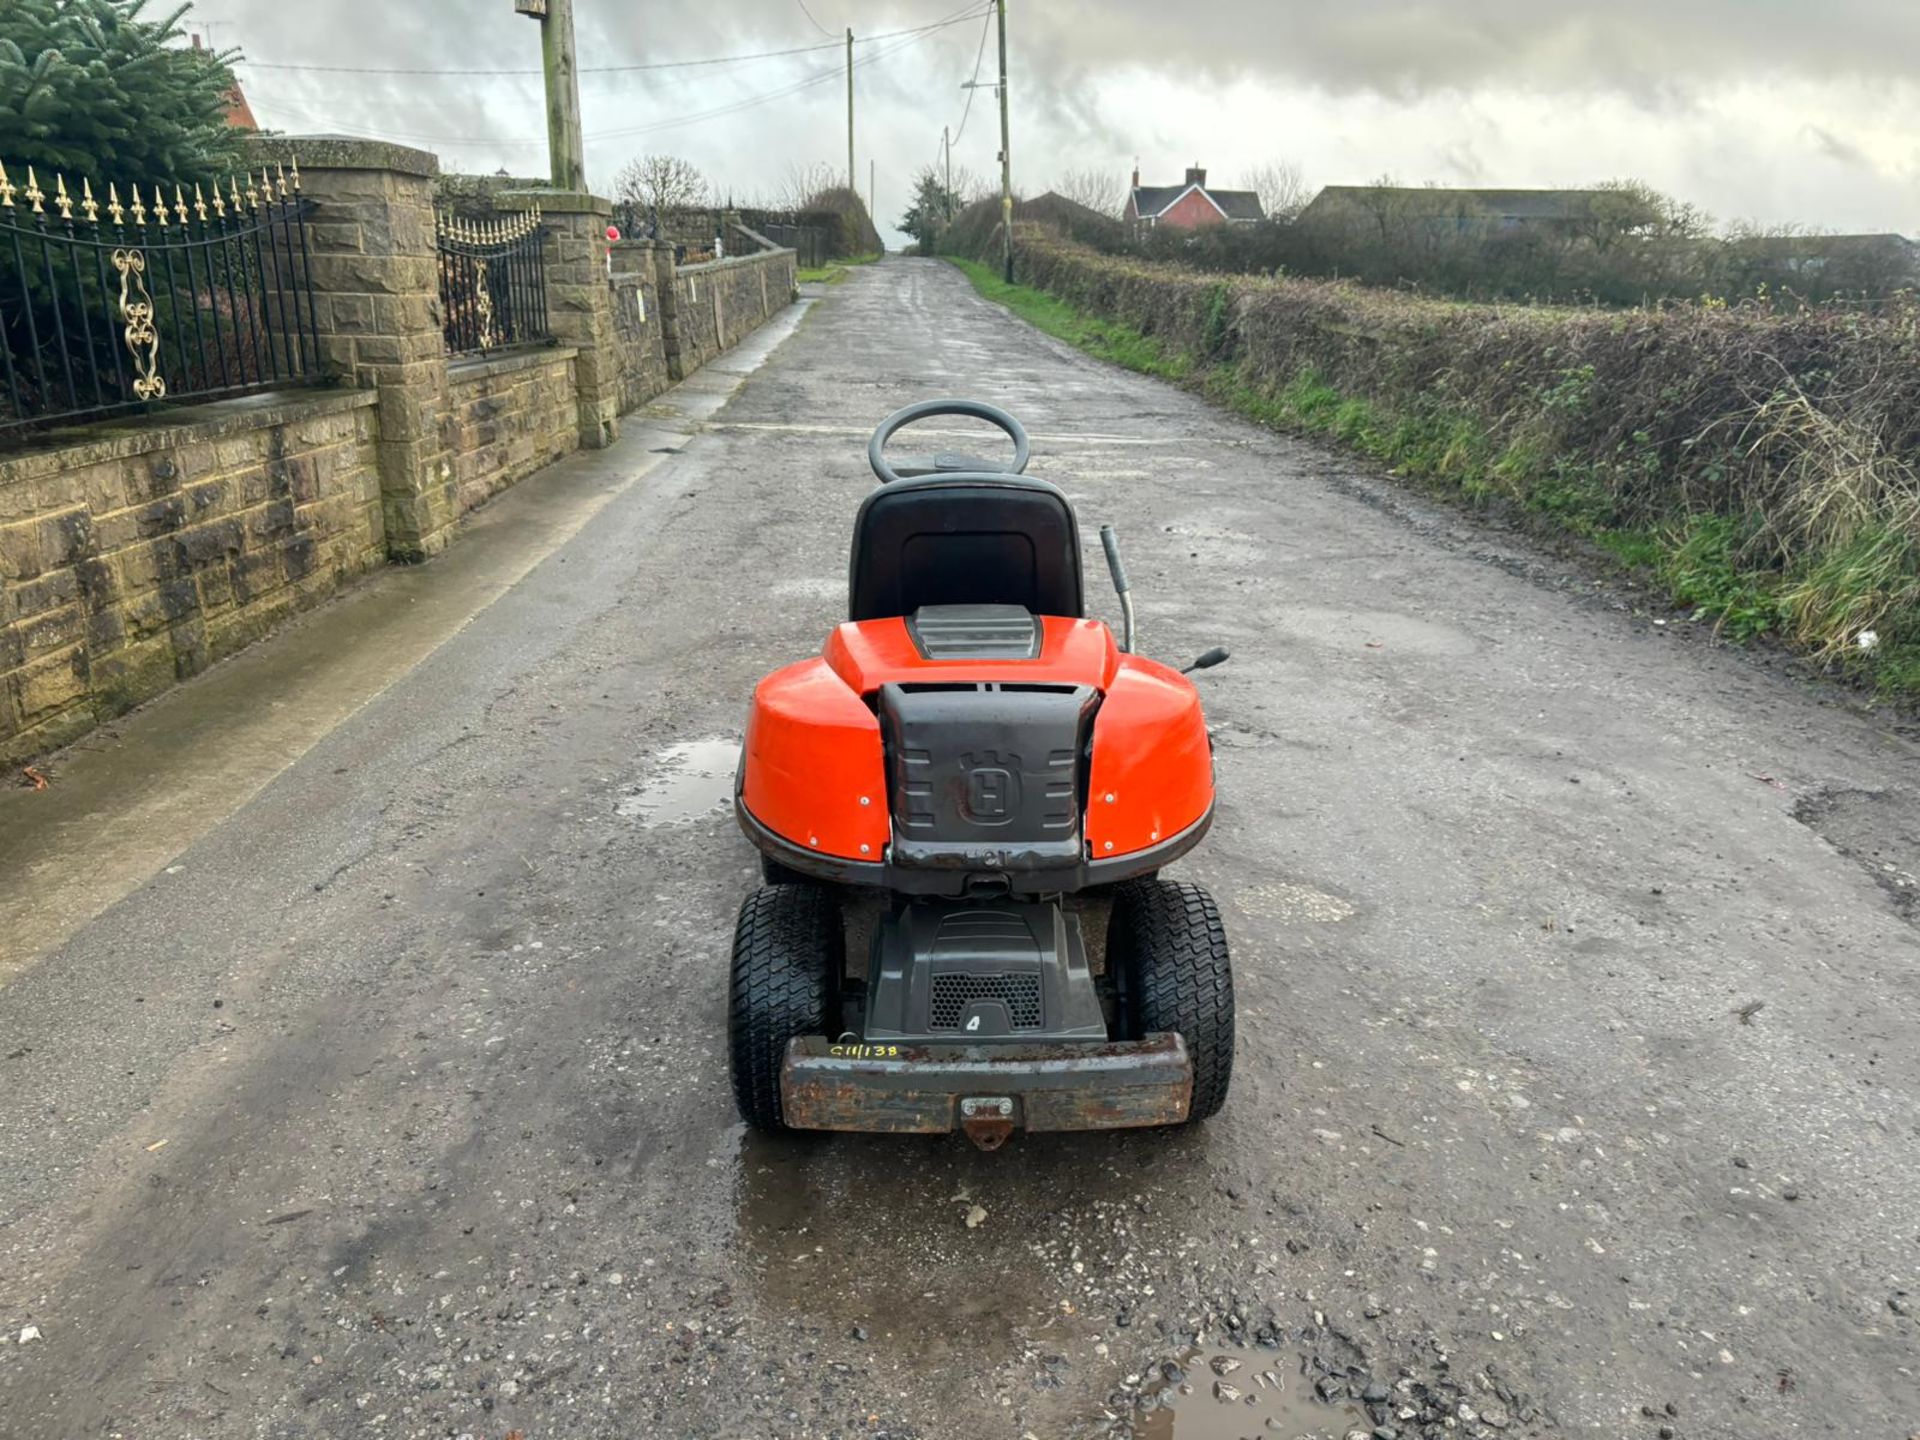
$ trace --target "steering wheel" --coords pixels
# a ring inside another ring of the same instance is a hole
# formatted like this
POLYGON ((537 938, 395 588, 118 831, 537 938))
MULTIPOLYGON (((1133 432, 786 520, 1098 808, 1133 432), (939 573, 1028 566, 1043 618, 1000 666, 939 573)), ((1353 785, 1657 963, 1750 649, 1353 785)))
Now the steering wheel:
POLYGON ((875 430, 869 444, 869 463, 881 483, 942 473, 1024 473, 1031 454, 1030 439, 1019 421, 999 407, 979 401, 957 399, 928 401, 905 407, 886 418, 875 430), (889 462, 884 453, 887 443, 902 428, 938 416, 958 416, 983 420, 1003 431, 1014 442, 1015 454, 1010 469, 990 460, 962 452, 941 452, 908 460, 897 466, 889 462))

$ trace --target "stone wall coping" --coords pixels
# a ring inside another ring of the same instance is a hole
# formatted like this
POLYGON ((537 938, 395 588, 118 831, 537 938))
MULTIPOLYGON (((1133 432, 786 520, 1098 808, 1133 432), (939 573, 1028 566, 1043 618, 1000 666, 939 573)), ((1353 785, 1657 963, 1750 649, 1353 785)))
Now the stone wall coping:
POLYGON ((783 255, 796 255, 796 251, 785 247, 744 256, 733 256, 689 266, 676 267, 676 276, 705 274, 729 268, 762 263, 783 255))
POLYGON ((451 360, 448 369, 449 385, 471 384, 496 376, 539 367, 564 365, 577 357, 580 352, 577 347, 561 346, 542 346, 494 356, 481 356, 451 360))
POLYGON ((518 205, 526 209, 538 204, 543 214, 589 214, 611 217, 613 209, 611 200, 584 192, 575 192, 547 189, 508 189, 497 192, 494 198, 497 204, 504 206, 518 205))
POLYGON ((340 134, 252 136, 245 143, 253 159, 270 164, 297 161, 304 171, 339 170, 380 170, 430 178, 439 175, 439 160, 435 154, 390 142, 342 135, 340 134))
POLYGON ((318 416, 378 405, 378 391, 370 390, 284 391, 218 401, 142 416, 109 419, 89 425, 47 432, 32 437, 33 449, 0 457, 0 487, 90 465, 299 421, 318 416))

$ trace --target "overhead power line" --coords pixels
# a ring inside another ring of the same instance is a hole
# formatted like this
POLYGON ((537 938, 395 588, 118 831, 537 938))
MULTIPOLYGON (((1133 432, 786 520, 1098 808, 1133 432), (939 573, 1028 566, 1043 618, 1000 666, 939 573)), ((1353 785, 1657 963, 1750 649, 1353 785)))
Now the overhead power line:
POLYGON ((806 0, 797 0, 800 10, 809 22, 824 35, 837 39, 839 37, 833 37, 833 32, 820 24, 806 4, 806 0))
MULTIPOLYGON (((721 118, 843 78, 845 70, 836 66, 770 91, 746 97, 706 110, 642 125, 588 134, 585 138, 590 141, 633 138, 721 118)), ((430 145, 500 148, 544 148, 548 142, 544 138, 466 137, 374 130, 325 121, 333 130, 361 137, 430 145)), ((894 32, 895 42, 855 59, 856 69, 864 68, 912 47, 932 31, 955 22, 950 20, 908 31, 894 32)), ((971 19, 975 11, 972 5, 960 19, 971 19)), ((298 106, 285 107, 299 113, 298 106)))
MULTIPOLYGON (((236 66, 287 72, 411 77, 430 76, 468 77, 485 76, 542 76, 541 67, 466 68, 341 66, 239 59, 233 62, 236 66)), ((698 59, 579 67, 579 74, 616 74, 732 65, 761 60, 783 58, 841 48, 843 41, 834 41, 744 54, 698 59)), ((963 14, 916 27, 856 38, 855 45, 871 45, 903 37, 918 36, 970 20, 978 11, 971 4, 963 14)))
POLYGON ((995 13, 989 8, 982 30, 976 58, 976 66, 967 88, 967 97, 961 121, 948 145, 949 153, 953 144, 957 144, 964 135, 978 85, 979 74, 983 64, 985 48, 995 13))

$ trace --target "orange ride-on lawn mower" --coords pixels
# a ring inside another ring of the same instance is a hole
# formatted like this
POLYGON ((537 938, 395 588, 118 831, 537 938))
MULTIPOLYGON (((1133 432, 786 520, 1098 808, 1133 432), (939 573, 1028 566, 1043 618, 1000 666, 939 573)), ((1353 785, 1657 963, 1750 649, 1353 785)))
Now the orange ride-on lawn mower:
MULTIPOLYGON (((1076 514, 1058 487, 1024 475, 1030 440, 1012 415, 977 401, 934 401, 898 411, 873 433, 868 456, 882 485, 862 503, 853 530, 848 621, 830 634, 822 655, 773 672, 755 689, 736 789, 736 818, 762 854, 766 883, 742 904, 732 958, 729 1030, 733 1085, 742 1116, 757 1128, 964 1134, 986 1150, 1013 1133, 1172 1125, 1213 1115, 1227 1096, 1234 1051, 1234 999, 1227 940, 1212 898, 1198 885, 1158 877, 1206 833, 1215 807, 1211 744, 1196 689, 1180 672, 1134 653, 1132 602, 1111 526, 1101 534, 1125 622, 1122 641, 1085 613, 1076 514), (906 425, 940 416, 968 416, 1004 430, 1016 449, 1010 471, 964 453, 890 464, 886 442, 906 425), (846 975, 844 904, 864 890, 884 895, 869 954, 857 978, 846 975), (1104 967, 1091 965, 1080 919, 1106 908, 1104 967)), ((1227 659, 1214 649, 1189 670, 1227 659)))

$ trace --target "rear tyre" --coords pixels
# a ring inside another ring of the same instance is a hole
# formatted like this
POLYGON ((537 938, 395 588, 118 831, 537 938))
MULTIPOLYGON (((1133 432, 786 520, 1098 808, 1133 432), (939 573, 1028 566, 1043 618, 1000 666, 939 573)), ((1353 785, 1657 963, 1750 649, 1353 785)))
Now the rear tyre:
POLYGON ((1116 887, 1107 940, 1108 970, 1115 977, 1125 1038, 1136 1040, 1155 1032, 1177 1032, 1184 1040, 1193 1069, 1193 1089, 1188 1120, 1204 1120, 1218 1112, 1228 1093, 1234 1059, 1235 1007, 1228 943, 1215 903, 1203 886, 1155 879, 1130 881, 1116 887))
POLYGON ((788 1043, 795 1038, 826 1034, 844 958, 844 937, 838 905, 829 890, 809 885, 782 885, 760 888, 748 896, 739 912, 732 959, 729 1012, 729 1043, 732 1080, 738 1111, 752 1127, 770 1131, 786 1129, 780 1091, 781 1071, 788 1043))

